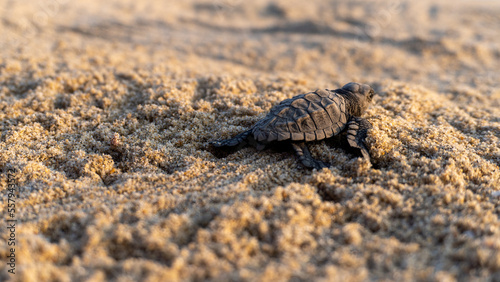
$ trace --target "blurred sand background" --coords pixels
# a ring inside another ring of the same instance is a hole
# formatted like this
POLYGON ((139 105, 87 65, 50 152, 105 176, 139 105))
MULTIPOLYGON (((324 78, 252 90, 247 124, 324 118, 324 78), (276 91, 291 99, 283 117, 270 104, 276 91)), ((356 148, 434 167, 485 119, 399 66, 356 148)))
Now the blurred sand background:
MULTIPOLYGON (((0 265, 0 280, 27 281, 173 281, 177 280, 320 281, 460 281, 500 279, 500 79, 500 3, 496 1, 266 1, 218 0, 196 1, 95 1, 40 0, 40 1, 0 1, 0 180, 2 191, 1 219, 6 219, 7 171, 16 168, 15 180, 21 192, 17 204, 17 275, 8 275, 6 263, 0 265), (254 124, 281 100, 319 88, 336 89, 349 81, 369 83, 379 94, 365 116, 373 125, 367 140, 376 168, 336 147, 323 142, 310 146, 314 156, 333 165, 319 172, 302 169, 292 152, 261 151, 248 148, 219 160, 206 151, 207 141, 233 136, 254 124)), ((8 256, 7 231, 1 229, 0 257, 8 256)))

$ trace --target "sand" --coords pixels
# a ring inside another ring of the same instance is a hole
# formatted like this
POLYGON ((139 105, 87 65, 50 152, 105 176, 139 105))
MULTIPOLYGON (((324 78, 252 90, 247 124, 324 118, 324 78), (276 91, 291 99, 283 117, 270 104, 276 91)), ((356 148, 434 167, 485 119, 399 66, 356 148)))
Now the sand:
POLYGON ((500 4, 494 1, 306 1, 255 1, 225 0, 193 1, 42 1, 8 1, 0 4, 2 35, 0 39, 0 181, 3 193, 0 213, 6 226, 8 183, 20 193, 16 203, 16 274, 10 274, 5 258, 10 254, 7 227, 0 233, 0 280, 25 281, 164 281, 187 280, 239 281, 354 281, 373 280, 396 281, 457 281, 500 280, 500 82, 497 77, 500 71, 500 4), (374 125, 366 138, 374 166, 327 141, 310 145, 314 156, 333 165, 320 171, 303 169, 291 152, 247 148, 220 160, 206 151, 208 141, 230 137, 250 127, 281 100, 319 88, 335 89, 352 80, 372 85, 378 94, 364 116, 374 125))

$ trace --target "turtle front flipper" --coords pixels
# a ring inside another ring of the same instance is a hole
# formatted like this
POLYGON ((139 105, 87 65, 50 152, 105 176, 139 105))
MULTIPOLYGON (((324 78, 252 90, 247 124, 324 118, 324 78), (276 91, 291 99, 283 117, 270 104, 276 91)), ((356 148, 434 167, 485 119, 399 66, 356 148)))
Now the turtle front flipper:
POLYGON ((321 161, 317 160, 314 159, 308 149, 307 145, 303 142, 298 143, 296 142, 292 142, 292 145, 299 159, 304 166, 310 168, 315 168, 319 170, 326 167, 326 168, 330 166, 330 165, 321 161))
POLYGON ((209 151, 215 156, 219 158, 226 157, 226 156, 235 152, 243 148, 249 144, 248 136, 251 135, 251 130, 249 130, 239 134, 232 138, 224 140, 209 142, 209 151))
POLYGON ((357 117, 353 117, 348 123, 347 128, 348 126, 347 133, 347 140, 350 146, 354 148, 360 149, 363 157, 369 161, 370 161, 370 155, 368 149, 366 148, 365 141, 367 134, 368 129, 372 128, 372 124, 365 119, 357 117))

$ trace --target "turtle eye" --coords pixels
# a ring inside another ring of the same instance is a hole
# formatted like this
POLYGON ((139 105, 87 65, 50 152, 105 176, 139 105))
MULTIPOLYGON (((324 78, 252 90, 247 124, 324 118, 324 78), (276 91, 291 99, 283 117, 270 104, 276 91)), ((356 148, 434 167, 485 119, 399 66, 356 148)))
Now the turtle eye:
POLYGON ((374 91, 372 88, 369 92, 368 98, 369 97, 371 99, 372 99, 374 95, 374 91))

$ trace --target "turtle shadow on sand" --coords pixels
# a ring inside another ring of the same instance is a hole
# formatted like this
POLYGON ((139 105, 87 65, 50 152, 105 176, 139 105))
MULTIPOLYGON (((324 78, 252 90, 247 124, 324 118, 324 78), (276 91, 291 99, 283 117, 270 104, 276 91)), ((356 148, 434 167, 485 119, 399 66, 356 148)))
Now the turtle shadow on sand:
MULTIPOLYGON (((311 145, 318 144, 323 142, 330 148, 340 149, 347 154, 353 157, 364 157, 360 149, 352 147, 349 144, 346 133, 342 133, 332 137, 325 140, 307 142, 311 145)), ((263 151, 268 151, 272 153, 290 153, 294 150, 291 142, 285 142, 275 142, 268 145, 266 147, 263 151)), ((225 158, 230 155, 238 151, 239 149, 235 147, 229 148, 226 150, 220 150, 216 147, 210 144, 204 147, 205 150, 209 152, 213 155, 218 158, 225 158)), ((374 159, 370 159, 371 164, 373 169, 379 169, 382 167, 374 159)), ((331 164, 327 164, 328 166, 331 164)))

